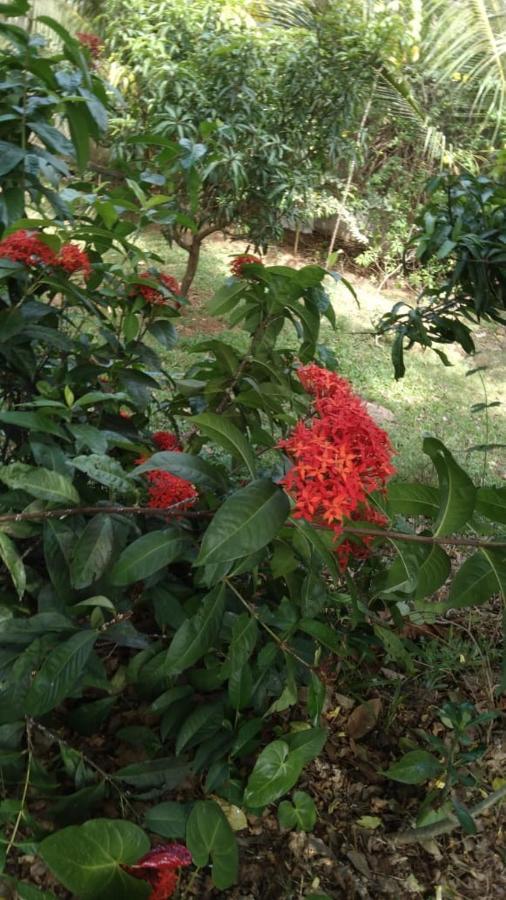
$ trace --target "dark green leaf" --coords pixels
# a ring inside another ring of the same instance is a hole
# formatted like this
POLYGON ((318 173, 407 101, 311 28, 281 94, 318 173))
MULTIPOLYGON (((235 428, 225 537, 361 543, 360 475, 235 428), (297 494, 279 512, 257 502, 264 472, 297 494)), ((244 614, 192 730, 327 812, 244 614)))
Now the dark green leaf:
POLYGON ((127 585, 147 578, 177 559, 184 547, 185 539, 184 533, 178 528, 174 526, 169 527, 143 535, 123 550, 111 573, 111 582, 116 585, 127 585))
POLYGON ((36 675, 28 692, 26 700, 26 709, 29 714, 36 716, 41 716, 57 706, 75 689, 84 670, 98 636, 97 632, 89 630, 77 633, 51 652, 36 675))
POLYGON ((144 823, 146 828, 150 831, 163 837, 173 839, 185 837, 188 814, 188 808, 181 804, 171 801, 167 801, 159 804, 153 807, 145 814, 144 823))
POLYGON ((56 832, 43 840, 39 847, 39 854, 56 878, 73 894, 83 900, 134 900, 146 898, 149 890, 146 884, 126 874, 121 866, 135 863, 150 850, 150 843, 143 831, 133 823, 121 820, 96 819, 79 826, 72 826, 56 832))
POLYGON ((72 483, 68 477, 41 467, 34 467, 17 462, 9 465, 0 467, 0 478, 9 488, 20 489, 37 498, 61 504, 79 504, 79 496, 72 483))
POLYGON ((221 585, 214 589, 205 597, 199 610, 192 618, 184 622, 176 632, 168 649, 164 666, 165 674, 177 674, 187 669, 200 659, 213 644, 219 632, 224 610, 225 598, 225 587, 221 585))
POLYGON ((467 474, 456 462, 451 454, 441 441, 435 438, 425 438, 423 445, 424 452, 429 455, 433 462, 437 472, 440 486, 440 510, 435 526, 435 536, 442 536, 455 532, 464 526, 471 518, 474 508, 476 496, 476 490, 471 480, 467 474))
POLYGON ((279 487, 266 479, 262 479, 253 482, 231 495, 219 509, 205 533, 196 565, 225 562, 241 558, 254 553, 270 542, 276 535, 289 514, 290 508, 288 497, 279 487))
POLYGON ((421 784, 434 778, 442 772, 443 766, 439 762, 434 755, 424 750, 415 750, 407 753, 398 761, 391 766, 385 773, 388 778, 406 784, 421 784))
POLYGON ((191 853, 195 864, 200 867, 207 866, 210 857, 212 864, 212 877, 214 885, 220 890, 225 890, 230 887, 236 882, 238 873, 238 851, 235 836, 225 816, 219 806, 214 801, 198 801, 193 808, 187 823, 186 838, 187 846, 191 853))
POLYGON ((241 460, 249 470, 251 476, 255 477, 256 461, 249 443, 239 429, 223 416, 213 413, 204 413, 192 418, 192 423, 196 424, 201 431, 219 444, 227 451, 231 453, 241 460))
POLYGON ((0 558, 8 571, 18 594, 19 598, 23 596, 26 585, 26 571, 22 559, 18 553, 15 545, 7 535, 2 531, 0 531, 0 558))
POLYGON ((104 514, 99 514, 90 520, 76 544, 70 569, 70 573, 73 586, 77 589, 85 588, 102 576, 110 562, 114 547, 114 536, 112 519, 104 514))
POLYGON ((194 484, 204 489, 221 492, 226 489, 226 481, 218 469, 198 456, 185 453, 165 451, 153 454, 149 460, 134 470, 135 475, 156 469, 169 472, 194 484))

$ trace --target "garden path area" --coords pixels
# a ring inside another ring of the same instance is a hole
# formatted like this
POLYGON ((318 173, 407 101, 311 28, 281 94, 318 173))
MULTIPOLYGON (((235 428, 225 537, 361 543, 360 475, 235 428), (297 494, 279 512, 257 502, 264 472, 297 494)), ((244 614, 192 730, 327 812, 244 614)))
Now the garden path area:
MULTIPOLYGON (((468 448, 482 444, 506 444, 506 333, 487 323, 475 329, 476 356, 466 356, 455 344, 444 348, 453 366, 446 369, 434 353, 416 347, 406 355, 406 376, 395 383, 390 355, 390 340, 386 337, 375 339, 370 333, 371 323, 401 298, 413 303, 415 296, 392 286, 379 291, 372 281, 354 273, 346 273, 357 294, 359 307, 347 289, 328 280, 328 287, 333 297, 338 323, 336 333, 324 325, 322 340, 336 353, 341 373, 350 380, 365 400, 380 408, 371 410, 389 433, 398 452, 397 465, 401 477, 427 478, 433 467, 422 452, 422 434, 429 433, 441 439, 475 479, 498 484, 506 475, 506 447, 498 447, 490 452, 486 461, 480 451, 464 452, 468 448), (483 385, 478 374, 468 378, 467 373, 479 366, 488 367, 482 374, 488 402, 499 402, 503 405, 489 409, 488 436, 486 418, 483 412, 472 412, 472 405, 486 402, 483 385)), ((210 335, 220 334, 232 343, 240 345, 242 334, 228 331, 224 322, 207 315, 206 303, 227 276, 232 256, 245 251, 244 243, 216 236, 204 244, 200 266, 191 293, 191 304, 179 329, 180 341, 169 357, 173 366, 175 356, 182 368, 194 361, 195 355, 187 352, 196 344, 210 335)), ((177 248, 169 249, 165 241, 154 231, 144 239, 144 245, 157 252, 164 261, 164 268, 179 277, 184 269, 185 253, 177 248)), ((266 263, 296 266, 322 262, 311 250, 295 257, 288 247, 272 247, 267 255, 266 263)))

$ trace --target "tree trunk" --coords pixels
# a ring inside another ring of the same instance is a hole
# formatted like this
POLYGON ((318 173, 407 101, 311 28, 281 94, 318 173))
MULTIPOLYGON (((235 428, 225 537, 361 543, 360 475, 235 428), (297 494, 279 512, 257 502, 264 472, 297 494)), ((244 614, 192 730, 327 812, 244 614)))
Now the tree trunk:
POLYGON ((185 273, 181 283, 181 291, 183 296, 187 297, 190 288, 194 279, 197 270, 201 247, 201 240, 198 236, 194 236, 188 250, 188 258, 185 273))

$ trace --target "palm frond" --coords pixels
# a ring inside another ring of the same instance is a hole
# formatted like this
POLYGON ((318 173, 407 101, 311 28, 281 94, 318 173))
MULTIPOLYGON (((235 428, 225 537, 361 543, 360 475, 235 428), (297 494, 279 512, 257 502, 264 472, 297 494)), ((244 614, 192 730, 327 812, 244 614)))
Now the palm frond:
POLYGON ((497 130, 506 110, 506 0, 453 0, 452 4, 445 0, 427 0, 425 12, 425 44, 424 59, 427 73, 440 83, 452 81, 474 92, 474 99, 470 110, 471 114, 479 113, 488 120, 494 120, 497 130))

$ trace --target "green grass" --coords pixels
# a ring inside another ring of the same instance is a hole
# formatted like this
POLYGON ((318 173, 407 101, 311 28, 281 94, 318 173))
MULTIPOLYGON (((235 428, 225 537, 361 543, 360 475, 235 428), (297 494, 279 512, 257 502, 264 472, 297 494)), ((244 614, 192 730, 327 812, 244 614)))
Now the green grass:
MULTIPOLYGON (((395 383, 390 356, 390 342, 388 338, 377 339, 361 332, 370 330, 372 320, 391 307, 399 296, 381 292, 363 278, 350 276, 358 295, 360 309, 345 287, 329 285, 338 319, 336 333, 324 325, 322 336, 324 341, 337 354, 341 373, 350 380, 364 399, 379 405, 392 414, 384 423, 398 452, 397 465, 400 477, 432 480, 433 466, 422 451, 423 434, 431 434, 441 439, 476 480, 498 483, 506 477, 506 449, 491 450, 486 461, 482 452, 465 452, 472 445, 487 443, 506 443, 506 331, 494 326, 480 326, 476 334, 477 355, 469 358, 454 346, 447 350, 453 367, 445 368, 434 353, 416 348, 407 354, 405 378, 395 383), (500 401, 503 405, 489 409, 489 431, 487 436, 485 413, 471 413, 471 405, 485 401, 479 374, 470 377, 465 374, 478 365, 489 366, 483 374, 489 402, 500 401)), ((196 356, 189 351, 201 340, 218 333, 239 348, 245 347, 245 335, 227 330, 226 322, 219 323, 206 315, 206 302, 227 275, 231 256, 243 250, 242 244, 213 239, 205 245, 192 293, 192 307, 185 316, 180 342, 168 356, 167 363, 180 370, 193 362, 196 356)), ((146 249, 157 252, 165 261, 166 269, 180 278, 184 270, 185 253, 177 248, 170 249, 155 232, 142 240, 146 249)), ((285 253, 270 253, 270 262, 287 261, 285 253)))

